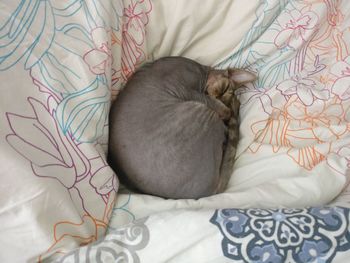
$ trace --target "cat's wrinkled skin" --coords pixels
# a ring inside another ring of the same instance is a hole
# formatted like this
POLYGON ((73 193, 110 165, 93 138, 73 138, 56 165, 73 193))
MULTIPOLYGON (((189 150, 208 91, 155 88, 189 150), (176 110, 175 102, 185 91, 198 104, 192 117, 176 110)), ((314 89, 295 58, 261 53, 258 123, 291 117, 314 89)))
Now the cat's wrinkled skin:
POLYGON ((255 75, 243 70, 216 70, 182 57, 167 57, 145 65, 138 70, 130 79, 111 108, 110 121, 109 163, 116 171, 122 182, 138 191, 149 194, 173 199, 186 198, 197 199, 223 191, 226 185, 233 166, 234 156, 238 139, 238 117, 239 103, 234 94, 235 89, 241 84, 255 80, 255 75), (228 129, 228 141, 227 138, 227 125, 228 129))

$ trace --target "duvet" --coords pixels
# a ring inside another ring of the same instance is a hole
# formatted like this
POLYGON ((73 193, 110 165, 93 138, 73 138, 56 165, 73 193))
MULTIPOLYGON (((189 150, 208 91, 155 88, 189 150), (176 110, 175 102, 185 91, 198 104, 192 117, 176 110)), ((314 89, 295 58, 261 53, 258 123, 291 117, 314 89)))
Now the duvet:
POLYGON ((0 85, 2 93, 0 100, 0 181, 0 262, 331 262, 347 262, 350 246, 350 200, 347 187, 350 163, 350 2, 343 0, 295 1, 291 0, 247 1, 240 0, 230 1, 93 0, 77 1, 4 0, 0 4, 0 85), (241 107, 240 141, 234 170, 227 190, 221 194, 198 200, 169 200, 133 193, 119 185, 117 177, 106 162, 109 107, 135 69, 147 61, 170 55, 185 56, 211 66, 245 68, 258 74, 258 81, 239 92, 241 107))

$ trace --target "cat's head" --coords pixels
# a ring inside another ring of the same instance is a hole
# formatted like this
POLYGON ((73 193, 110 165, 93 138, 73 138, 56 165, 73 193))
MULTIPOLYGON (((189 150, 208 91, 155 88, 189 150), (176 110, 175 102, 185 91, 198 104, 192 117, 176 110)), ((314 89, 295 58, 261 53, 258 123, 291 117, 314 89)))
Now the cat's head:
POLYGON ((256 75, 248 71, 241 69, 228 69, 224 70, 210 69, 209 72, 206 87, 206 91, 209 96, 216 98, 222 101, 227 105, 232 98, 235 90, 245 84, 252 82, 256 80, 256 75))

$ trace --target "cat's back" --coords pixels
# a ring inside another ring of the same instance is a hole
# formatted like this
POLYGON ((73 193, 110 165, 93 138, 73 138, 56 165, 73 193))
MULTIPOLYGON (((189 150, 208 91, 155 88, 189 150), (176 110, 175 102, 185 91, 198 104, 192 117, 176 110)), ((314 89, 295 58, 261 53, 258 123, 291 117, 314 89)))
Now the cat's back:
POLYGON ((214 178, 218 174, 222 151, 222 144, 224 140, 224 125, 215 112, 210 109, 204 104, 199 102, 192 98, 193 94, 205 95, 203 91, 206 82, 207 68, 193 61, 182 58, 164 58, 152 63, 145 65, 133 75, 112 106, 110 116, 110 136, 109 151, 113 165, 119 175, 128 179, 127 181, 144 192, 176 198, 195 198, 195 188, 200 189, 196 192, 211 192, 214 178), (182 188, 177 190, 178 182, 182 182, 182 188), (186 187, 185 182, 190 184, 186 187), (193 191, 194 196, 189 192, 193 191))
POLYGON ((208 68, 187 58, 179 57, 165 57, 144 65, 134 73, 132 77, 128 81, 125 87, 119 95, 117 101, 116 106, 120 106, 126 99, 128 104, 132 102, 139 103, 145 100, 149 101, 157 98, 159 103, 163 102, 164 97, 183 99, 183 92, 189 88, 200 91, 200 89, 204 90, 204 87, 208 72, 208 68))
POLYGON ((174 109, 179 107, 184 101, 188 101, 192 99, 191 90, 198 92, 204 89, 206 79, 208 72, 207 68, 191 60, 181 57, 165 57, 143 66, 134 73, 118 96, 116 100, 112 105, 110 113, 111 125, 111 130, 114 130, 114 125, 118 125, 118 130, 151 130, 158 127, 163 123, 169 121, 169 118, 174 118, 174 109))

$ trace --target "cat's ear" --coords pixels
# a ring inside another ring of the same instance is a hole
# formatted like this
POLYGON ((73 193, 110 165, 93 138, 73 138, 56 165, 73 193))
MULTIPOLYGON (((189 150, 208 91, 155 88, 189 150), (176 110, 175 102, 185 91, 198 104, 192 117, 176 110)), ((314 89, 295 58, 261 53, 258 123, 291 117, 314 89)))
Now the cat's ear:
POLYGON ((229 76, 229 78, 238 84, 244 84, 255 81, 256 79, 257 78, 255 74, 245 70, 241 69, 230 69, 228 70, 229 76))

